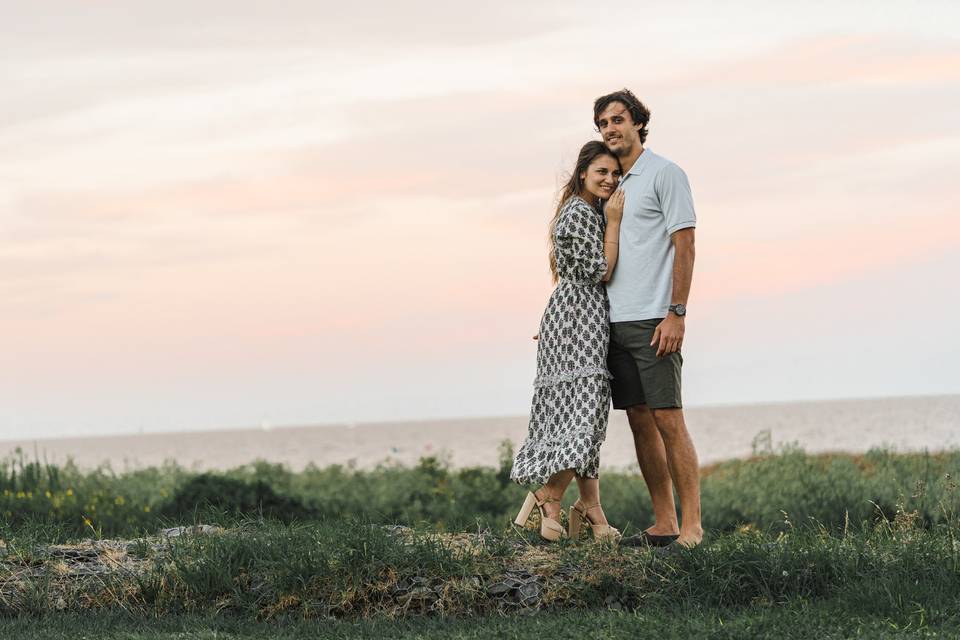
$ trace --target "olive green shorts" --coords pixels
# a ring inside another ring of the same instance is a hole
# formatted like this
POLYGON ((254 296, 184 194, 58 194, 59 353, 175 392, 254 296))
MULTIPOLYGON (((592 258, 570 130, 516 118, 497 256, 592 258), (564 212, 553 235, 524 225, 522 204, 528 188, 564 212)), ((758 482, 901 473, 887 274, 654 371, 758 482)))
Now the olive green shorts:
POLYGON ((610 324, 610 341, 608 353, 608 368, 613 377, 610 382, 614 409, 624 409, 636 405, 645 404, 650 408, 681 408, 681 373, 683 358, 679 351, 660 357, 656 356, 657 347, 650 345, 655 329, 663 318, 638 321, 616 322, 610 324))

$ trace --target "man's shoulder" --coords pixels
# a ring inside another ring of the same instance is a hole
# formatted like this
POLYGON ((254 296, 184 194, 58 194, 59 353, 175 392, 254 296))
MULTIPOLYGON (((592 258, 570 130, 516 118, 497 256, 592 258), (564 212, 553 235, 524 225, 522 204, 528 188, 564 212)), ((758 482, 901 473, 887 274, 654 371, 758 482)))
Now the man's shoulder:
POLYGON ((677 163, 670 159, 656 153, 650 152, 651 156, 649 161, 652 168, 654 168, 657 173, 665 172, 684 172, 677 163))
POLYGON ((685 171, 675 162, 662 156, 656 156, 650 160, 656 162, 651 178, 653 186, 656 190, 689 187, 689 180, 685 171))

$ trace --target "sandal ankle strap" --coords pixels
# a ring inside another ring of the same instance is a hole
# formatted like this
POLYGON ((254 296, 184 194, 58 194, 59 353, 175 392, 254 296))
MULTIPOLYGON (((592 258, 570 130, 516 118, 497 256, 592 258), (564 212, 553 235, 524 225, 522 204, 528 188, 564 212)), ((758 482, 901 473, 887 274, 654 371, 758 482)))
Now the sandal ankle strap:
POLYGON ((552 496, 549 496, 545 498, 541 498, 535 493, 537 492, 532 492, 534 496, 538 506, 549 503, 557 503, 561 502, 561 500, 552 496))

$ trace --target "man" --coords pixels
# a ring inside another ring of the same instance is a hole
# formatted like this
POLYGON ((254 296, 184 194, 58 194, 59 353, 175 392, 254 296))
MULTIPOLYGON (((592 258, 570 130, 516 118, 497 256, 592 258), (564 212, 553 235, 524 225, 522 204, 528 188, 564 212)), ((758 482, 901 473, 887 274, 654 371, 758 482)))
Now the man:
POLYGON ((655 523, 640 534, 624 539, 621 544, 666 546, 674 541, 685 546, 696 546, 702 539, 698 456, 684 422, 681 398, 681 350, 685 329, 686 306, 692 279, 696 217, 687 176, 677 165, 645 148, 650 111, 627 89, 600 97, 594 103, 594 122, 606 145, 619 157, 623 172, 620 186, 626 198, 620 230, 618 265, 608 286, 611 329, 608 360, 614 408, 626 410, 633 435, 638 462, 652 499, 655 523), (679 498, 683 524, 678 523, 673 492, 674 485, 679 498))

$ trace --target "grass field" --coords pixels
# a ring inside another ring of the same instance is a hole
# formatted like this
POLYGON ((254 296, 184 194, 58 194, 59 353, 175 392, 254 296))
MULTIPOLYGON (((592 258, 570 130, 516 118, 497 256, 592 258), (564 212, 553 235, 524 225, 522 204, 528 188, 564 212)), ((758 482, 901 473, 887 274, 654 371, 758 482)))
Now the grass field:
MULTIPOLYGON (((877 451, 861 456, 811 456, 794 449, 705 468, 703 491, 708 537, 701 547, 667 554, 569 541, 554 546, 541 543, 533 531, 516 531, 507 526, 524 493, 506 478, 509 450, 500 469, 451 469, 432 457, 413 468, 385 467, 368 472, 336 467, 293 472, 261 462, 220 475, 193 474, 173 465, 119 474, 105 468, 90 472, 17 458, 0 465, 3 519, 0 580, 0 637, 248 638, 259 637, 533 637, 604 630, 602 637, 636 637, 639 629, 657 637, 937 637, 958 632, 960 594, 960 497, 954 482, 960 454, 899 454, 877 451), (157 535, 161 527, 200 521, 224 527, 217 533, 166 538, 157 535)), ((646 526, 651 508, 638 475, 607 472, 601 483, 610 520, 628 530, 646 526)))
MULTIPOLYGON (((0 513, 8 530, 41 523, 52 537, 136 536, 165 525, 197 520, 197 508, 207 505, 238 513, 259 512, 285 521, 336 519, 346 514, 385 524, 398 524, 444 531, 500 530, 515 514, 526 490, 508 480, 512 452, 504 445, 499 468, 452 469, 437 458, 423 458, 416 467, 386 466, 367 471, 335 466, 294 471, 261 461, 220 474, 194 474, 174 464, 121 473, 105 468, 84 472, 69 464, 60 467, 21 457, 0 461, 0 513)), ((880 450, 861 455, 809 455, 795 448, 705 467, 702 485, 705 528, 714 531, 734 531, 745 525, 762 530, 786 531, 790 526, 812 521, 833 530, 894 517, 899 510, 915 513, 926 526, 944 522, 960 503, 954 479, 960 471, 960 451, 934 454, 898 454, 880 450)), ((604 472, 601 498, 610 521, 624 531, 648 526, 653 512, 642 481, 636 473, 604 472)), ((575 487, 565 497, 566 506, 577 498, 575 487)))
POLYGON ((842 638, 894 639, 907 638, 954 638, 960 636, 960 623, 955 619, 929 625, 919 615, 903 619, 856 615, 827 603, 811 604, 807 603, 746 610, 700 610, 688 607, 652 607, 634 612, 596 611, 571 611, 533 616, 486 616, 471 618, 434 617, 393 620, 332 621, 326 620, 287 620, 279 622, 254 622, 237 618, 188 615, 150 619, 122 614, 91 615, 61 614, 37 618, 0 619, 0 637, 22 640, 52 640, 56 638, 122 640, 250 640, 264 638, 283 640, 324 638, 339 639, 403 638, 431 640, 485 640, 491 638, 507 640, 585 637, 601 640, 651 638, 666 640, 742 640, 748 638, 787 638, 801 640, 830 640, 842 638))

